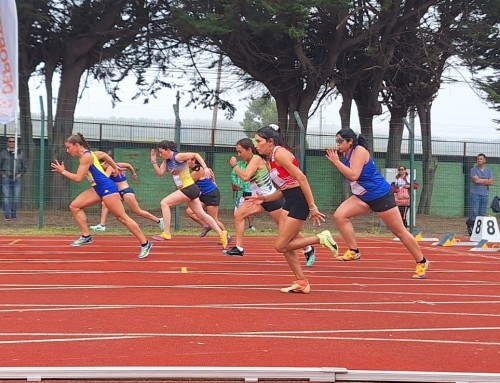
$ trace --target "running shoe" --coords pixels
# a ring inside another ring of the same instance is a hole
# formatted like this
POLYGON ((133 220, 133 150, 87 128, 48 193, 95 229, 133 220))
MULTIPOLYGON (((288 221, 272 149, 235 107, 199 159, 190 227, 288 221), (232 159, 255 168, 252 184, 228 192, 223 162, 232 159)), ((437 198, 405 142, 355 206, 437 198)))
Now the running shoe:
POLYGON ((71 243, 71 246, 78 247, 83 245, 90 244, 93 242, 92 236, 86 237, 81 236, 80 238, 75 241, 71 243))
POLYGON ((90 227, 91 230, 98 232, 102 232, 106 230, 106 228, 103 224, 102 226, 99 222, 99 224, 91 226, 90 227))
POLYGON ((361 254, 358 250, 358 252, 349 249, 341 256, 337 256, 336 259, 342 261, 351 261, 360 259, 361 255, 361 254))
POLYGON ((315 261, 315 250, 313 246, 310 247, 312 248, 308 251, 303 253, 306 259, 306 267, 309 267, 313 265, 315 261))
POLYGON ((422 279, 426 278, 426 272, 429 268, 430 267, 430 263, 427 259, 425 263, 417 263, 416 265, 416 269, 415 273, 412 277, 412 278, 417 279, 422 279))
POLYGON ((170 240, 172 237, 171 233, 167 233, 163 231, 159 236, 155 236, 151 237, 155 240, 160 241, 170 240))
POLYGON ((146 245, 142 246, 141 247, 141 251, 139 255, 138 254, 138 258, 142 259, 148 257, 149 254, 153 245, 149 240, 146 245))
POLYGON ((163 218, 160 218, 158 223, 159 227, 162 232, 164 231, 164 222, 163 218))
POLYGON ((251 225, 253 226, 249 226, 247 229, 247 231, 254 231, 255 233, 256 229, 255 226, 251 225))
POLYGON ((223 252, 225 255, 232 256, 243 256, 244 254, 244 250, 240 250, 236 245, 229 250, 223 250, 223 252))
POLYGON ((310 293, 311 289, 309 283, 307 279, 303 280, 298 280, 293 282, 291 286, 284 288, 280 289, 281 292, 286 293, 292 292, 297 293, 302 293, 306 294, 310 293))
POLYGON ((329 230, 325 230, 320 233, 316 235, 320 240, 320 244, 325 247, 329 249, 333 254, 333 258, 338 256, 338 246, 334 239, 333 239, 329 230))
MULTIPOLYGON (((231 235, 228 234, 227 239, 228 244, 232 242, 232 238, 231 235)), ((217 245, 221 245, 222 243, 220 239, 217 243, 217 245)))
POLYGON ((199 235, 199 237, 205 237, 208 233, 211 229, 212 230, 209 226, 204 226, 201 231, 199 235))
POLYGON ((224 250, 227 246, 229 241, 228 235, 228 232, 225 230, 223 230, 221 235, 220 237, 220 241, 223 248, 224 250))

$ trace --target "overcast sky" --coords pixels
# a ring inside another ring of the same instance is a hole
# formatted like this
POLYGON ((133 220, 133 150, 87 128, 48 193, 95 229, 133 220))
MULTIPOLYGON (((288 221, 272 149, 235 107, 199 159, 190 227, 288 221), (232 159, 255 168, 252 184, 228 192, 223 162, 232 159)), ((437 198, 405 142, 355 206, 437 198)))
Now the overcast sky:
MULTIPOLYGON (((488 107, 486 103, 482 101, 462 76, 452 69, 447 72, 447 76, 453 76, 461 81, 457 83, 443 85, 432 107, 432 133, 434 138, 491 139, 495 140, 500 137, 500 131, 496 130, 500 125, 494 123, 492 119, 500 119, 500 113, 488 107)), ((164 90, 158 94, 158 99, 151 99, 149 104, 143 104, 140 99, 130 100, 135 92, 133 81, 121 85, 122 91, 119 96, 123 101, 113 108, 110 99, 101 85, 97 84, 86 90, 76 109, 76 118, 128 118, 173 119, 174 115, 172 106, 175 102, 176 91, 164 90)), ((339 129, 340 123, 338 112, 341 102, 340 97, 329 105, 323 105, 321 123, 319 113, 312 117, 309 123, 308 130, 316 132, 335 132, 339 129)), ((197 109, 184 107, 188 100, 188 95, 181 95, 180 106, 181 119, 185 121, 190 120, 198 120, 202 123, 211 124, 213 111, 198 107, 197 109)), ((239 122, 243 120, 244 113, 247 107, 248 101, 238 101, 245 96, 236 92, 222 95, 236 103, 237 111, 233 121, 239 122)), ((39 100, 40 95, 45 98, 43 88, 35 86, 34 80, 31 87, 32 107, 32 112, 36 113, 40 111, 39 100)), ((377 118, 374 124, 374 132, 378 135, 388 135, 388 116, 386 112, 383 116, 377 118)), ((354 110, 351 125, 355 131, 359 131, 359 124, 354 110)), ((225 120, 224 112, 218 111, 218 117, 219 125, 225 120)), ((231 79, 222 76, 222 87, 230 84, 231 79)), ((416 136, 421 136, 417 126, 416 136)), ((57 94, 56 86, 53 93, 57 94)))

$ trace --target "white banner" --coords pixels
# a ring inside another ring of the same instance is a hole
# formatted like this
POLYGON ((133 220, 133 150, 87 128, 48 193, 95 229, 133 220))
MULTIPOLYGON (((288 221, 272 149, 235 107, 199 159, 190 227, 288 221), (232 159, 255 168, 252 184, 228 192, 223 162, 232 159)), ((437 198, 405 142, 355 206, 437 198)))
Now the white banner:
POLYGON ((0 124, 6 124, 16 120, 17 116, 18 94, 18 38, 17 15, 15 0, 0 0, 0 124))

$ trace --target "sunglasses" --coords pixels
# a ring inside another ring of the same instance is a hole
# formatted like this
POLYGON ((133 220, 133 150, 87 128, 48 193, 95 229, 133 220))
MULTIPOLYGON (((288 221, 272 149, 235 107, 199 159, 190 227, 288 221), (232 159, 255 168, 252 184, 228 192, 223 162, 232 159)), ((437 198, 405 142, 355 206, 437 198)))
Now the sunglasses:
POLYGON ((13 140, 9 140, 6 142, 11 143, 15 143, 15 141, 13 140))
POLYGON ((339 138, 334 141, 338 144, 340 144, 346 141, 345 139, 339 138))

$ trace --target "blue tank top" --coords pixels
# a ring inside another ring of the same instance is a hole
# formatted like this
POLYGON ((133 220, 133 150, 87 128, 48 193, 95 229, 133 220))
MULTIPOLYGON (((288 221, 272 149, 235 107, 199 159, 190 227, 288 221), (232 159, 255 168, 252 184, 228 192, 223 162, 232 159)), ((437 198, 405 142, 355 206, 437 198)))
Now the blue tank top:
MULTIPOLYGON (((351 190, 353 194, 359 197, 362 201, 367 202, 380 198, 388 194, 391 190, 391 186, 378 171, 371 155, 369 161, 365 164, 357 181, 350 181, 351 190)), ((360 145, 356 145, 352 149, 348 157, 347 157, 342 161, 346 166, 350 167, 350 159, 354 151, 360 145)))
POLYGON ((204 195, 213 191, 217 189, 217 185, 209 178, 206 178, 195 181, 195 184, 199 187, 201 196, 202 195, 204 195))
POLYGON ((89 150, 84 150, 83 155, 88 153, 93 157, 93 162, 90 166, 87 172, 86 177, 89 182, 93 186, 109 183, 110 180, 97 157, 93 152, 89 150))

